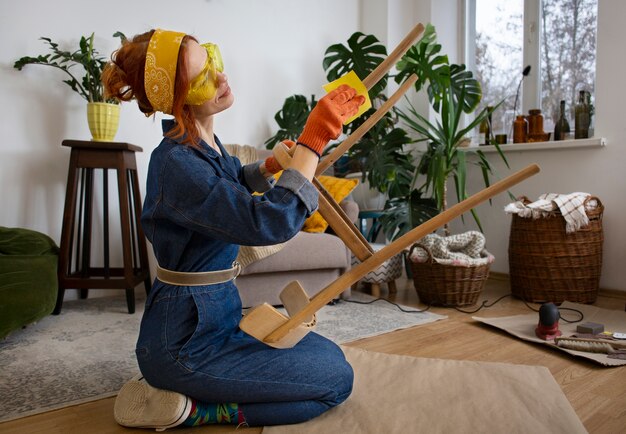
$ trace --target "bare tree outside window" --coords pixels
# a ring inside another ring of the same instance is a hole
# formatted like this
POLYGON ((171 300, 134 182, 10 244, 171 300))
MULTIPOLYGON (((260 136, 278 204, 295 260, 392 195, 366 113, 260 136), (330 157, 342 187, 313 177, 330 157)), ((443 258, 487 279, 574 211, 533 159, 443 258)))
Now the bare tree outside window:
MULTIPOLYGON (((586 90, 594 94, 597 22, 597 0, 541 0, 541 39, 541 108, 546 119, 545 129, 548 133, 558 116, 560 100, 565 100, 568 111, 567 116, 573 124, 573 110, 579 90, 586 90)), ((482 85, 483 95, 481 106, 494 105, 504 100, 502 106, 493 114, 493 131, 507 133, 513 118, 515 95, 524 68, 523 55, 524 0, 476 0, 476 76, 482 85)), ((522 105, 520 100, 517 105, 518 115, 522 105)))
POLYGON ((567 115, 573 127, 573 110, 580 90, 588 90, 593 96, 595 87, 596 42, 597 24, 597 0, 542 0, 542 50, 541 54, 542 80, 542 108, 546 117, 550 116, 554 122, 559 117, 559 100, 565 100, 568 111, 567 115))
MULTIPOLYGON (((513 121, 513 108, 517 84, 522 76, 523 66, 522 40, 523 28, 523 0, 506 1, 502 0, 476 0, 476 75, 482 86, 483 96, 480 107, 494 106, 501 101, 505 101, 492 116, 492 125, 493 131, 507 133, 508 123, 513 121)), ((521 104, 518 103, 518 111, 521 104)))

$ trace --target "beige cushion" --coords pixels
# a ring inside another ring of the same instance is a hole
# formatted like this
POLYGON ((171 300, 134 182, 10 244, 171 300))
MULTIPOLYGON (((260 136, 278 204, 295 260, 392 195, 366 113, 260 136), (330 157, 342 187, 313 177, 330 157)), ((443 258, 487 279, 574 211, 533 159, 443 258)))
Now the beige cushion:
POLYGON ((284 246, 279 252, 267 257, 260 261, 253 262, 242 271, 242 275, 257 273, 279 272, 284 271, 335 268, 342 268, 347 269, 350 265, 346 247, 341 239, 333 235, 324 233, 308 233, 301 231, 284 246))

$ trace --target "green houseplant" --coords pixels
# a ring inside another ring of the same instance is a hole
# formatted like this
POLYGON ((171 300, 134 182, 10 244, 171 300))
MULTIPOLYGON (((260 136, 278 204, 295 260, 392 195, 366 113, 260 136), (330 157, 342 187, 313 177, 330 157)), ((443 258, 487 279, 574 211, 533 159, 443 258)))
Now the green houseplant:
MULTIPOLYGON (((482 151, 476 148, 463 148, 469 133, 496 108, 475 111, 482 97, 481 85, 464 66, 451 63, 446 55, 441 54, 441 45, 436 42, 435 28, 429 23, 421 40, 412 46, 397 65, 399 72, 396 76, 398 83, 411 73, 415 73, 418 77, 415 87, 418 92, 425 90, 435 119, 431 120, 417 111, 410 102, 406 111, 399 110, 399 116, 406 127, 418 135, 417 141, 425 141, 426 145, 415 171, 411 188, 402 196, 390 200, 381 222, 388 237, 392 239, 411 229, 433 214, 447 209, 448 197, 448 181, 453 180, 457 198, 460 202, 468 197, 466 186, 469 163, 468 154, 473 153, 477 156, 476 165, 480 168, 485 185, 490 185, 491 167, 482 151), (461 122, 463 114, 474 114, 473 119, 464 127, 461 122)), ((429 249, 418 243, 410 249, 421 247, 426 257, 415 261, 409 256, 415 287, 421 301, 425 303, 458 306, 475 304, 489 273, 491 258, 483 251, 480 258, 473 258, 463 265, 450 261, 441 262, 433 258, 429 249)), ((453 236, 458 248, 474 235, 468 234, 453 236)), ((472 214, 480 229, 480 220, 473 209, 472 214)), ((496 143, 499 154, 508 167, 504 155, 496 143)), ((450 235, 449 226, 444 225, 444 235, 450 235)))
MULTIPOLYGON (((384 116, 345 156, 347 172, 362 172, 362 181, 367 180, 371 188, 391 196, 408 188, 412 178, 413 167, 411 155, 404 151, 404 146, 412 141, 405 130, 397 127, 398 116, 394 109, 384 116)), ((352 70, 362 79, 374 70, 385 58, 387 54, 386 47, 374 36, 356 32, 348 40, 346 44, 334 44, 327 48, 322 64, 328 81, 333 81, 352 70)), ((280 129, 264 143, 271 150, 275 144, 285 139, 296 140, 304 125, 305 121, 316 102, 313 96, 309 102, 302 94, 287 97, 280 111, 276 114, 275 119, 280 129)), ((344 128, 344 134, 349 135, 365 122, 386 99, 384 92, 388 79, 385 75, 369 92, 372 108, 344 128)))
MULTIPOLYGON (((15 61, 14 68, 21 71, 27 65, 42 65, 52 67, 62 71, 69 77, 62 81, 87 102, 87 110, 90 129, 94 140, 105 141, 112 141, 115 135, 119 121, 119 106, 115 100, 105 100, 103 85, 101 81, 101 74, 108 61, 106 57, 100 55, 94 46, 94 32, 89 37, 81 36, 78 48, 73 51, 62 50, 57 43, 47 37, 40 37, 47 46, 49 53, 34 57, 25 56, 15 61), (109 121, 114 124, 101 124, 109 121)), ((112 36, 119 37, 122 41, 126 38, 122 33, 117 32, 112 36)))
MULTIPOLYGON (((499 104, 490 110, 486 108, 480 110, 466 126, 461 125, 462 115, 474 113, 482 97, 481 85, 463 65, 449 63, 447 55, 441 54, 441 45, 437 43, 435 28, 429 23, 422 38, 412 47, 397 65, 399 71, 395 78, 399 83, 414 72, 419 77, 414 86, 417 92, 425 90, 436 119, 432 121, 422 115, 409 102, 407 111, 397 110, 405 126, 420 137, 415 141, 427 141, 426 150, 422 153, 414 173, 410 188, 390 200, 381 222, 388 239, 395 239, 440 211, 447 209, 448 199, 448 180, 453 179, 458 202, 467 198, 466 181, 468 173, 468 154, 475 154, 477 158, 476 165, 480 168, 485 185, 489 185, 492 172, 490 164, 482 151, 477 148, 464 149, 463 145, 467 142, 466 136, 495 110, 499 104)), ((494 143, 503 161, 508 164, 498 145, 494 143)), ((481 229, 480 220, 473 209, 473 217, 481 229)), ((445 224, 444 233, 449 236, 449 227, 445 224)))

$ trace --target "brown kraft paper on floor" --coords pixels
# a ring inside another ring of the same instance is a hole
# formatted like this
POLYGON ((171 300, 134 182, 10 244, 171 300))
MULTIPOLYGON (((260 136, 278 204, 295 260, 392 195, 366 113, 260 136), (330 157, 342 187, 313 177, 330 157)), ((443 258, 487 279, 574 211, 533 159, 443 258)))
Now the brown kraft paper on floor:
MULTIPOLYGON (((503 330, 512 335, 524 340, 545 345, 558 350, 564 351, 572 355, 585 358, 606 366, 621 366, 626 365, 626 360, 608 358, 606 354, 584 352, 558 347, 551 341, 546 341, 537 337, 535 333, 535 328, 538 324, 539 314, 534 312, 529 314, 504 317, 485 318, 481 317, 472 317, 475 320, 503 330)), ((626 312, 599 308, 594 306, 564 301, 559 307, 561 311, 561 316, 571 321, 578 318, 578 313, 562 309, 565 308, 575 309, 583 313, 584 317, 582 321, 574 323, 567 323, 561 319, 558 326, 564 337, 575 335, 577 324, 588 322, 603 324, 606 331, 617 332, 626 332, 626 312)))
POLYGON ((347 401, 316 418, 301 424, 263 428, 263 434, 296 433, 300 434, 339 433, 345 434, 444 433, 498 432, 535 434, 544 432, 570 434, 587 432, 548 369, 544 367, 485 362, 461 361, 421 358, 372 352, 350 347, 341 347, 355 372, 354 390, 347 401))

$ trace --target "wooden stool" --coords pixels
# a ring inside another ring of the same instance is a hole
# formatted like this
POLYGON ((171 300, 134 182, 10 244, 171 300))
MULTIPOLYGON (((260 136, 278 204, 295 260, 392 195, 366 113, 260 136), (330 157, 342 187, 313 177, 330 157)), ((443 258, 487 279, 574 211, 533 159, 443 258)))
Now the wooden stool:
POLYGON ((54 314, 60 314, 65 289, 80 289, 81 298, 87 298, 88 289, 125 289, 129 314, 135 312, 134 287, 143 282, 147 294, 151 286, 146 243, 140 222, 142 206, 138 182, 135 152, 141 152, 142 148, 128 143, 64 140, 61 145, 71 148, 61 239, 58 271, 59 287, 54 314), (115 169, 117 173, 123 260, 123 267, 109 267, 108 169, 115 169), (103 203, 103 267, 91 267, 91 255, 94 179, 94 169, 102 169, 103 203))

